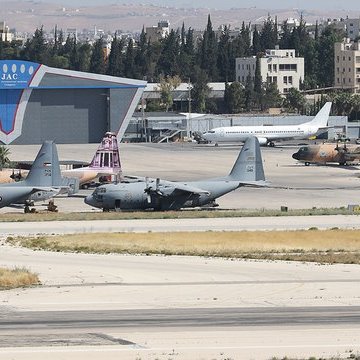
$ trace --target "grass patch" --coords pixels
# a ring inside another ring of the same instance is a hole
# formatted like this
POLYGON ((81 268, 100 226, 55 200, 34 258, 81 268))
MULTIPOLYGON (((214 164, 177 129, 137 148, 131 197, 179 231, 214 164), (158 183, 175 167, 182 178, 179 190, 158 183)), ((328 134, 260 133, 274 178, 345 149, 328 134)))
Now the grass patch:
POLYGON ((165 219, 196 218, 254 217, 277 216, 298 216, 321 215, 353 215, 353 213, 344 208, 315 208, 311 209, 289 210, 287 213, 280 210, 267 210, 263 209, 253 210, 191 210, 173 211, 155 212, 151 211, 117 212, 104 212, 48 213, 32 213, 28 214, 16 213, 5 213, 1 214, 0 222, 14 222, 37 221, 81 221, 104 220, 119 220, 142 219, 165 219))
POLYGON ((0 290, 11 289, 21 287, 26 287, 36 285, 40 283, 38 276, 24 268, 16 268, 12 269, 0 268, 0 290))
POLYGON ((316 230, 292 231, 246 232, 186 232, 164 233, 114 233, 78 234, 68 235, 8 238, 6 242, 34 249, 91 253, 153 254, 199 256, 234 258, 307 261, 323 263, 337 263, 360 264, 360 230, 333 230, 324 231, 316 230))

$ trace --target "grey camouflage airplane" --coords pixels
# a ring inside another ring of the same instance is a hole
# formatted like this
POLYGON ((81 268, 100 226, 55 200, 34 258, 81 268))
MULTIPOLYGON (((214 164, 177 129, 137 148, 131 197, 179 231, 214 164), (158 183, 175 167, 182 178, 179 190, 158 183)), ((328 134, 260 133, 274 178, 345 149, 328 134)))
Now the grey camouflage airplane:
POLYGON ((264 186, 266 185, 259 143, 256 137, 249 137, 246 141, 229 175, 222 177, 200 181, 184 182, 178 182, 168 181, 157 178, 139 178, 130 182, 122 182, 115 184, 108 184, 100 186, 90 195, 85 198, 85 203, 91 206, 103 209, 103 211, 116 210, 143 210, 147 209, 160 210, 177 210, 183 208, 205 206, 216 206, 215 199, 240 187, 248 185, 253 186, 264 186))
POLYGON ((45 141, 39 151, 26 179, 22 181, 12 183, 0 184, 0 208, 11 205, 17 204, 21 204, 25 205, 25 212, 28 212, 28 206, 33 202, 46 200, 60 193, 75 193, 78 189, 78 179, 67 178, 61 177, 61 174, 56 146, 53 141, 45 141))

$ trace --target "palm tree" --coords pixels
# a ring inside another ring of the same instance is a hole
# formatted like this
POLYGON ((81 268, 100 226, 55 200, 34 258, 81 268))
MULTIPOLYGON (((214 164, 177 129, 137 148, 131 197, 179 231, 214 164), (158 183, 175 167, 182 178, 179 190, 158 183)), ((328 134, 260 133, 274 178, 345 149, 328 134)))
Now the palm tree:
POLYGON ((8 157, 10 153, 9 149, 4 146, 5 145, 0 145, 0 169, 1 169, 7 165, 10 164, 10 161, 8 157))

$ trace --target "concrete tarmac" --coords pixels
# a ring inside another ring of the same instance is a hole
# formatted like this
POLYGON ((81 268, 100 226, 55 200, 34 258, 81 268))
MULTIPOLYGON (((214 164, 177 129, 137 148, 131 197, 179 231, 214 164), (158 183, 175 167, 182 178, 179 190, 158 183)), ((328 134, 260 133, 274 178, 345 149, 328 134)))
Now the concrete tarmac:
MULTIPOLYGON (((0 252, 0 266, 28 268, 38 273, 43 285, 39 287, 0 291, 0 332, 0 358, 26 360, 59 359, 160 359, 268 359, 272 357, 346 357, 360 353, 359 307, 360 303, 360 267, 356 265, 325 265, 289 262, 250 261, 188 257, 64 254, 15 248, 3 245, 0 252), (117 316, 125 313, 128 326, 122 327, 123 318, 117 316)), ((351 167, 304 166, 295 162, 290 155, 297 150, 294 146, 283 146, 275 149, 266 148, 262 149, 265 172, 273 187, 266 189, 242 188, 218 199, 221 208, 278 209, 282 206, 292 208, 337 207, 360 203, 359 194, 360 182, 358 169, 351 167)), ((124 174, 159 177, 171 180, 194 180, 228 174, 240 150, 239 146, 201 146, 193 144, 120 144, 120 150, 124 174)), ((358 228, 358 216, 336 217, 289 218, 222 219, 179 221, 144 222, 93 223, 91 224, 48 223, 44 225, 51 232, 80 231, 142 231, 171 229, 190 230, 221 229, 257 229, 327 227, 341 227, 358 228)), ((58 145, 59 154, 61 159, 90 161, 98 144, 85 145, 58 145)), ((41 223, 0 223, 2 235, 46 231, 41 223)), ((99 211, 85 205, 80 197, 56 200, 60 211, 99 211)), ((39 146, 10 146, 11 156, 14 160, 33 160, 39 146)), ((4 212, 15 211, 11 209, 0 209, 4 212)))
MULTIPOLYGON (((266 178, 271 184, 271 188, 241 188, 222 197, 218 201, 221 208, 270 209, 278 209, 282 206, 287 206, 292 209, 319 207, 339 207, 360 203, 359 192, 360 188, 359 169, 353 166, 305 166, 292 159, 291 155, 299 149, 293 142, 278 147, 261 149, 266 178)), ((206 179, 226 175, 232 167, 241 148, 239 145, 222 145, 218 147, 211 145, 200 145, 188 143, 177 143, 173 144, 120 144, 120 156, 124 175, 148 176, 181 181, 206 179)), ((74 145, 58 145, 59 158, 63 160, 78 160, 90 162, 98 144, 86 144, 74 145)), ((83 203, 83 198, 78 197, 70 199, 56 199, 60 212, 79 211, 98 211, 83 203)), ((11 159, 15 161, 20 160, 33 160, 40 146, 10 145, 11 159)), ((8 212, 15 210, 6 208, 0 210, 8 212)))
POLYGON ((100 255, 35 251, 2 245, 0 255, 0 266, 24 266, 38 273, 43 284, 39 287, 0 292, 0 359, 101 359, 105 357, 111 359, 268 359, 274 356, 348 356, 351 352, 360 352, 359 310, 360 306, 360 267, 356 265, 320 265, 311 263, 251 261, 191 257, 100 255))

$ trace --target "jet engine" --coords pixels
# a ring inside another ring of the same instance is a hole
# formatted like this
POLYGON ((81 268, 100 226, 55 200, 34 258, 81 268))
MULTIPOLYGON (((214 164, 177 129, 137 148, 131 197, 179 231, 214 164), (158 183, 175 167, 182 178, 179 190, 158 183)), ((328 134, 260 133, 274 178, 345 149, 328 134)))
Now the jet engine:
POLYGON ((258 139, 260 146, 266 146, 268 142, 268 139, 267 138, 259 137, 258 138, 258 139))

